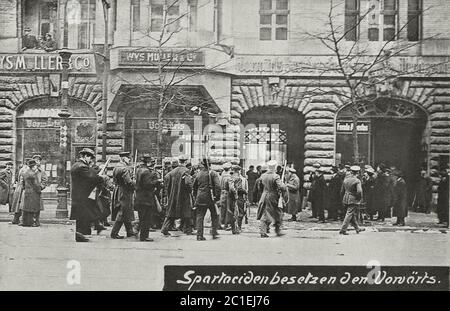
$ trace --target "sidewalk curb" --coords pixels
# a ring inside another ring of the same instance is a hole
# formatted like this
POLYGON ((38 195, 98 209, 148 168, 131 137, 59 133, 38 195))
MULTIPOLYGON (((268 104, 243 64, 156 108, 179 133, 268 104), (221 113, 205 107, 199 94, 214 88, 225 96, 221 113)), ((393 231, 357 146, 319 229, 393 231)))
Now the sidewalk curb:
MULTIPOLYGON (((41 217, 40 222, 42 224, 53 224, 68 225, 72 225, 76 222, 75 221, 67 219, 42 219, 41 217)), ((6 222, 11 223, 12 219, 10 218, 0 218, 0 222, 6 222)))

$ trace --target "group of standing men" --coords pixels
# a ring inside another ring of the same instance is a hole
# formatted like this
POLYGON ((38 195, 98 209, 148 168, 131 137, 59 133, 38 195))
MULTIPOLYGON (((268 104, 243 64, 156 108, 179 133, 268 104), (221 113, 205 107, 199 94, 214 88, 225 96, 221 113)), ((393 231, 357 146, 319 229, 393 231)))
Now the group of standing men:
POLYGON ((22 167, 20 168, 16 178, 14 175, 12 162, 8 162, 5 169, 0 172, 0 204, 9 204, 9 211, 14 214, 11 224, 27 227, 40 227, 40 213, 44 208, 42 197, 42 192, 47 186, 47 176, 41 165, 42 156, 36 153, 32 158, 26 159, 22 167))

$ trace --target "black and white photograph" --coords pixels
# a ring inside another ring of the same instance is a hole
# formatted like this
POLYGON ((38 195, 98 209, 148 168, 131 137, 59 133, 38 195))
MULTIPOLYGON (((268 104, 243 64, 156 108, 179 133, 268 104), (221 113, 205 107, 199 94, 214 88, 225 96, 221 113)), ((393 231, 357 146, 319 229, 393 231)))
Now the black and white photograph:
POLYGON ((241 307, 258 308, 275 307, 269 291, 450 291, 449 185, 450 169, 450 1, 444 0, 0 0, 0 291, 182 291, 184 295, 172 301, 177 309, 241 307), (210 292, 253 291, 253 295, 194 296, 195 292, 210 292))

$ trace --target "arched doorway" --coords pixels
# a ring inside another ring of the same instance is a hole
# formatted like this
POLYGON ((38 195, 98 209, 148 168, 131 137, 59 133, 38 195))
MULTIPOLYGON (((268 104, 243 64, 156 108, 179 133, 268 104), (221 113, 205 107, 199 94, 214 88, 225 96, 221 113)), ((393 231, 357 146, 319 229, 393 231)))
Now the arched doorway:
POLYGON ((258 107, 250 110, 243 114, 241 121, 246 128, 244 140, 243 153, 243 164, 246 169, 251 165, 258 166, 272 159, 276 160, 281 164, 286 160, 288 164, 293 164, 299 175, 303 173, 304 151, 304 117, 300 112, 284 107, 258 107))
MULTIPOLYGON (((48 186, 43 192, 56 194, 56 188, 58 184, 58 180, 62 173, 59 163, 60 159, 60 118, 58 114, 60 107, 60 102, 58 98, 54 98, 47 96, 33 99, 22 104, 17 111, 16 124, 16 142, 15 151, 16 167, 20 167, 26 158, 30 158, 35 154, 39 154, 43 157, 41 166, 45 171, 48 177, 48 186)), ((68 171, 70 168, 70 164, 75 161, 78 153, 82 148, 87 147, 95 150, 97 133, 97 122, 95 110, 87 104, 76 99, 70 98, 69 103, 68 136, 67 149, 70 162, 68 166, 68 171)), ((70 182, 69 176, 66 181, 70 182)))
MULTIPOLYGON (((389 166, 394 166, 404 172, 409 191, 410 201, 412 201, 412 194, 422 167, 427 167, 428 151, 428 137, 427 124, 428 118, 426 112, 418 106, 407 101, 393 98, 381 98, 359 104, 357 108, 358 116, 358 143, 361 162, 375 166, 382 162, 389 166)), ((338 112, 336 124, 336 161, 342 163, 353 162, 352 119, 353 113, 350 106, 346 106, 338 112)))

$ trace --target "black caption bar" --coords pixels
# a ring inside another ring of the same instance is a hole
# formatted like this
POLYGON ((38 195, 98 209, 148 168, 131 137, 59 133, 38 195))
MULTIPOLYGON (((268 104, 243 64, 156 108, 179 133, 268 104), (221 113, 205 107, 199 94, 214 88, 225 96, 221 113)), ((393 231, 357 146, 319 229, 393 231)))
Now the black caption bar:
POLYGON ((306 290, 311 291, 338 290, 413 291, 418 290, 449 291, 449 267, 423 266, 373 266, 369 267, 361 266, 165 266, 165 277, 164 290, 173 291, 286 291, 297 291, 306 290))

